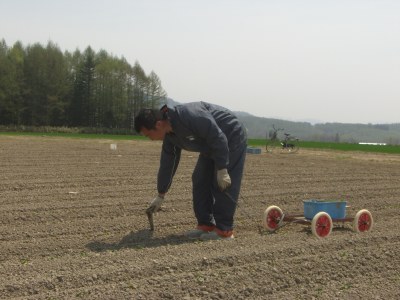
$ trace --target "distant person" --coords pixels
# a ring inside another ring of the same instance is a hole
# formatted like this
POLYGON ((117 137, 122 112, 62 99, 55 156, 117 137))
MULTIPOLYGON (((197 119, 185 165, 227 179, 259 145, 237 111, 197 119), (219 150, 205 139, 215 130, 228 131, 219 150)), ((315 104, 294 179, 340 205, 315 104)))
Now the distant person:
POLYGON ((194 213, 197 220, 197 228, 189 231, 184 234, 187 238, 206 240, 233 239, 234 216, 239 195, 246 153, 247 143, 246 131, 244 127, 234 114, 226 108, 204 102, 194 102, 176 106, 172 108, 164 106, 160 109, 142 109, 135 118, 134 125, 136 131, 153 140, 163 140, 157 184, 158 195, 149 203, 154 212, 159 210, 171 185, 173 177, 178 166, 182 149, 200 153, 192 175, 193 188, 192 192, 194 213))

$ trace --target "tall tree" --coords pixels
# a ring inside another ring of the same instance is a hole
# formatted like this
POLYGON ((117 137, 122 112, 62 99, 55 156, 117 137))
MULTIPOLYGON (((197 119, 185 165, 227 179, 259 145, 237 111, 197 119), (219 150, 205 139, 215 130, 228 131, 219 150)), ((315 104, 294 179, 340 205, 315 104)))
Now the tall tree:
POLYGON ((11 94, 13 93, 15 82, 12 62, 9 59, 8 55, 9 51, 6 43, 3 39, 0 43, 0 124, 11 124, 13 119, 12 114, 12 101, 11 94))
POLYGON ((24 95, 24 106, 23 123, 29 125, 42 125, 59 126, 65 124, 65 112, 66 102, 65 98, 68 92, 67 77, 68 74, 63 54, 57 46, 50 41, 45 49, 41 44, 35 44, 27 48, 24 66, 24 72, 26 87, 26 92, 24 95))
POLYGON ((132 86, 133 108, 133 114, 136 115, 140 109, 144 107, 147 99, 146 97, 145 90, 147 83, 147 77, 144 71, 138 62, 136 61, 132 70, 132 86))
POLYGON ((71 88, 68 79, 68 70, 64 55, 57 46, 50 42, 49 42, 46 49, 46 53, 47 57, 46 62, 46 71, 47 79, 46 94, 48 106, 48 113, 49 125, 54 126, 59 126, 66 125, 67 118, 66 114, 66 110, 68 103, 68 99, 67 97, 71 88))
POLYGON ((160 106, 160 105, 165 99, 167 95, 165 91, 163 89, 161 83, 161 81, 157 75, 152 71, 149 76, 148 79, 147 89, 148 101, 148 105, 153 108, 160 106))
POLYGON ((47 125, 48 123, 47 114, 48 116, 47 107, 47 103, 45 94, 46 92, 44 84, 45 82, 45 69, 44 65, 46 56, 45 53, 45 49, 39 44, 35 44, 27 47, 24 68, 24 74, 26 86, 26 92, 24 95, 24 99, 23 103, 24 109, 22 116, 22 122, 26 125, 47 125))
POLYGON ((120 59, 114 58, 115 70, 114 75, 113 104, 113 113, 115 124, 114 122, 113 127, 122 127, 125 122, 126 116, 126 112, 128 109, 128 88, 130 67, 128 63, 124 58, 120 59))
POLYGON ((95 122, 94 108, 93 101, 93 86, 95 66, 95 53, 89 46, 84 52, 81 60, 78 66, 76 77, 74 84, 74 88, 73 101, 71 104, 70 112, 71 116, 70 115, 71 124, 75 126, 93 126, 94 128, 95 122))
POLYGON ((22 107, 23 77, 23 73, 24 51, 21 43, 19 42, 15 43, 11 49, 8 48, 4 40, 0 41, 0 124, 20 124, 20 114, 22 107))
POLYGON ((25 50, 21 42, 17 41, 9 51, 9 57, 11 61, 14 66, 15 83, 13 92, 12 97, 13 101, 13 124, 21 125, 21 114, 23 110, 23 101, 25 89, 24 70, 25 50))

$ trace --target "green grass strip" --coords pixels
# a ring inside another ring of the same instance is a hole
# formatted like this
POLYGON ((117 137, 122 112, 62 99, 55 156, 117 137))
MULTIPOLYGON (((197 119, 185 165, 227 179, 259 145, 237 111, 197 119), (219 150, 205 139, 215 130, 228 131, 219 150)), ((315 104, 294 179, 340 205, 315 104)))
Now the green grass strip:
MULTIPOLYGON (((302 141, 297 142, 301 151, 302 148, 315 149, 326 149, 330 150, 351 151, 355 151, 372 152, 379 153, 400 154, 400 145, 369 145, 354 143, 338 143, 322 142, 302 141)), ((251 146, 265 148, 266 141, 262 139, 249 139, 247 143, 251 146)))
MULTIPOLYGON (((301 151, 302 148, 315 149, 323 149, 345 151, 358 151, 395 154, 400 154, 400 145, 362 145, 355 143, 335 143, 323 142, 301 141, 298 144, 301 151)), ((145 137, 140 135, 124 135, 102 134, 65 133, 38 132, 0 132, 0 136, 20 136, 43 137, 54 137, 71 138, 94 139, 123 140, 149 140, 145 137)), ((263 139, 249 139, 248 142, 249 146, 265 148, 266 141, 263 139)))

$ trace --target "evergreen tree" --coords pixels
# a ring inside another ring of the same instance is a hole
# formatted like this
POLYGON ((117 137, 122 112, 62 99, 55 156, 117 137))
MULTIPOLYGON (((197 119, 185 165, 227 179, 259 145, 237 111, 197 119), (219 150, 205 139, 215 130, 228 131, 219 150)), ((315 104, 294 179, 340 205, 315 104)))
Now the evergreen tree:
POLYGON ((139 111, 142 108, 146 106, 146 100, 145 90, 147 83, 147 77, 144 71, 138 62, 136 61, 132 71, 132 78, 133 86, 132 84, 133 110, 133 114, 136 115, 139 111))
POLYGON ((11 124, 21 124, 20 116, 22 108, 23 78, 23 73, 24 51, 20 42, 17 42, 10 50, 7 46, 6 43, 3 39, 0 43, 0 124, 10 125, 11 124))
POLYGON ((167 95, 166 94, 161 85, 161 81, 157 75, 152 71, 149 76, 148 79, 147 89, 148 101, 148 105, 153 108, 160 106, 160 105, 165 99, 167 95))
POLYGON ((95 64, 95 52, 89 47, 84 51, 82 59, 79 63, 74 84, 74 88, 73 99, 71 105, 70 111, 71 117, 70 115, 71 124, 75 126, 85 126, 94 127, 95 123, 95 118, 93 100, 93 87, 95 64))

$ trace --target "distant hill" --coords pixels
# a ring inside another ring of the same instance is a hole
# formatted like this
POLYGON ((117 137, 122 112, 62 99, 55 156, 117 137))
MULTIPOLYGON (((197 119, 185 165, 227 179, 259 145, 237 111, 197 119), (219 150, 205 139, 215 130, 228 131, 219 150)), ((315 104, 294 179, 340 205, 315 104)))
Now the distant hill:
POLYGON ((306 122, 295 122, 276 119, 256 117, 251 115, 248 116, 240 114, 238 116, 242 121, 248 130, 248 136, 252 138, 266 138, 269 132, 273 129, 273 125, 277 128, 283 128, 285 132, 297 137, 301 140, 316 141, 343 142, 350 142, 354 143, 363 142, 372 142, 394 144, 400 144, 400 123, 392 124, 357 124, 335 123, 313 124, 306 122))
MULTIPOLYGON (((310 141, 349 142, 355 143, 362 142, 370 142, 394 144, 400 144, 400 123, 388 124, 358 124, 336 123, 324 123, 312 124, 309 122, 296 122, 270 118, 256 117, 246 112, 238 111, 234 112, 243 123, 247 129, 249 138, 267 138, 274 125, 277 128, 282 128, 285 130, 280 133, 282 138, 284 132, 289 133, 301 140, 310 141)), ((181 103, 175 101, 171 98, 167 98, 167 105, 174 106, 181 103)))

